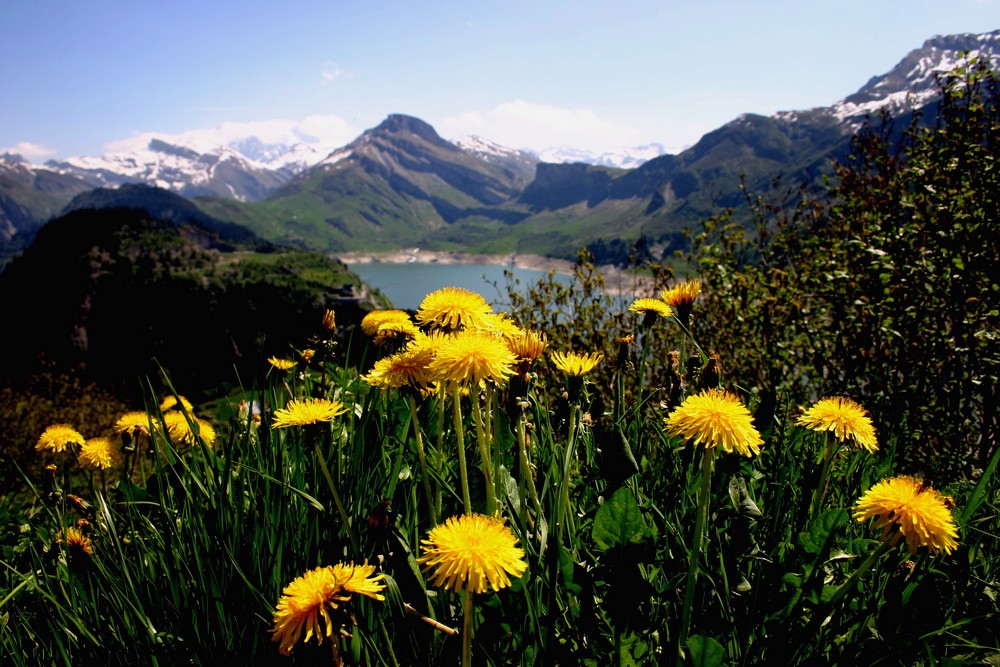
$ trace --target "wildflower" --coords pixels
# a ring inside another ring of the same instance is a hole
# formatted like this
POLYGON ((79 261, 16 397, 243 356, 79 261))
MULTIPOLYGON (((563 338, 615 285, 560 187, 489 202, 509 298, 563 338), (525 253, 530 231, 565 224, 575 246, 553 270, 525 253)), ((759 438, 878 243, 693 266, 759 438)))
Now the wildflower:
POLYGON ((307 365, 311 362, 315 355, 315 350, 311 349, 306 349, 300 352, 300 357, 307 365))
POLYGON ((427 295, 420 304, 416 316, 417 322, 422 325, 448 330, 455 330, 465 327, 482 324, 484 318, 492 312, 492 308, 480 294, 463 288, 455 287, 445 287, 427 295))
POLYGON ((276 357, 270 357, 266 360, 275 368, 281 371, 289 370, 295 366, 297 362, 276 357))
POLYGON ((420 334, 420 330, 409 318, 401 319, 391 319, 379 324, 373 341, 377 345, 382 345, 388 341, 395 340, 410 341, 420 334))
POLYGON ((369 336, 375 336, 382 324, 392 321, 397 321, 402 320, 409 321, 409 316, 405 311, 396 309, 384 309, 382 310, 374 310, 365 315, 360 324, 363 332, 369 336))
POLYGON ((179 396, 170 395, 163 399, 159 407, 160 410, 164 412, 168 410, 175 409, 179 406, 186 412, 193 412, 193 405, 183 396, 179 396))
POLYGON ((194 444, 196 436, 200 436, 205 445, 210 446, 214 443, 216 436, 214 428, 207 422, 201 419, 189 416, 181 412, 171 411, 164 415, 164 421, 169 438, 176 444, 182 444, 190 446, 194 444))
POLYGON ((283 428, 293 426, 302 426, 330 422, 337 416, 348 410, 341 401, 334 401, 318 398, 306 398, 301 400, 290 400, 285 408, 275 411, 272 423, 273 428, 283 428))
POLYGON ((878 451, 878 446, 874 427, 864 408, 849 398, 841 397, 821 399, 806 411, 797 420, 796 424, 821 432, 833 432, 837 439, 842 442, 849 438, 858 446, 871 452, 878 451))
POLYGON ((108 469, 117 465, 120 461, 121 457, 119 452, 110 439, 103 437, 97 437, 86 440, 80 451, 78 460, 82 468, 99 469, 108 469))
POLYGON ((945 496, 926 485, 919 478, 904 475, 880 481, 865 493, 854 505, 853 516, 859 523, 875 517, 874 529, 882 529, 882 540, 890 539, 896 531, 904 537, 911 554, 921 547, 926 547, 933 556, 943 552, 949 555, 957 546, 957 529, 945 496))
POLYGON ((55 424, 47 427, 43 432, 36 443, 35 449, 39 451, 48 450, 56 453, 60 453, 66 450, 66 448, 72 445, 82 446, 85 441, 84 436, 68 424, 55 424))
POLYGON ((688 325, 690 316, 695 298, 701 293, 701 282, 698 280, 684 282, 663 290, 660 295, 661 299, 677 311, 678 318, 684 326, 688 325))
POLYGON ((435 526, 430 532, 428 538, 422 541, 424 554, 416 560, 425 570, 433 568, 433 583, 456 592, 468 589, 475 593, 484 593, 488 586, 495 591, 510 586, 510 576, 520 577, 527 568, 523 550, 517 546, 516 538, 502 519, 478 514, 466 514, 458 517, 451 517, 445 523, 435 526))
POLYGON ((385 388, 395 388, 404 387, 423 388, 429 385, 432 380, 429 367, 434 355, 429 348, 416 346, 405 349, 401 352, 376 361, 371 371, 361 378, 370 385, 385 388))
POLYGON ((720 445, 728 452, 736 451, 746 456, 759 454, 763 441, 753 425, 752 415, 736 396, 727 391, 709 388, 687 398, 664 420, 669 435, 682 437, 693 442, 696 446, 703 443, 707 447, 716 447, 720 445))
POLYGON ((332 332, 336 330, 336 316, 335 311, 328 309, 324 313, 322 320, 322 324, 323 328, 327 330, 332 332))
POLYGON ((279 651, 287 656, 305 631, 303 642, 308 642, 315 635, 318 644, 322 643, 323 637, 331 637, 340 624, 331 618, 330 613, 351 600, 351 594, 364 595, 380 601, 385 600, 381 592, 386 587, 381 582, 383 575, 373 575, 375 567, 366 563, 362 565, 344 564, 316 568, 295 579, 284 588, 273 616, 274 626, 271 631, 273 641, 280 642, 279 651))
POLYGON ((488 313, 479 320, 471 323, 467 328, 501 337, 509 341, 522 334, 523 330, 505 313, 488 313))
POLYGON ((56 543, 63 545, 71 552, 89 556, 93 556, 93 545, 91 539, 84 534, 77 528, 70 526, 66 528, 65 531, 60 530, 56 535, 56 543))
POLYGON ((662 300, 653 298, 637 298, 629 307, 629 311, 635 312, 643 315, 643 326, 648 327, 652 325, 657 317, 669 318, 674 314, 673 310, 669 304, 662 300))
POLYGON ((463 331, 442 341, 430 366, 431 376, 437 380, 453 382, 466 386, 477 385, 485 379, 498 383, 505 381, 512 373, 517 360, 504 341, 491 335, 467 331, 463 331))
POLYGON ((115 433, 123 433, 133 437, 139 434, 150 436, 150 417, 146 412, 138 411, 131 411, 121 416, 114 426, 115 433))
POLYGON ((525 331, 522 330, 518 335, 510 339, 508 343, 511 350, 519 362, 532 362, 540 357, 546 345, 546 338, 544 333, 529 330, 525 331))
POLYGON ((551 356, 553 362, 557 369, 573 377, 581 377, 592 371, 603 359, 604 355, 600 353, 580 354, 572 352, 554 352, 551 356))

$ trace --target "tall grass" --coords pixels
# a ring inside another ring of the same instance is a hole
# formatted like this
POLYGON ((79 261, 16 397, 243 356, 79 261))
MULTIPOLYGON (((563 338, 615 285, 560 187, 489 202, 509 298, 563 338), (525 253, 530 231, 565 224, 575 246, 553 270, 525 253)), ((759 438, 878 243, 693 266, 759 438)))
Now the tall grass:
POLYGON ((954 502, 960 544, 952 554, 935 556, 889 543, 850 513, 860 496, 877 482, 895 474, 901 442, 891 423, 877 423, 878 452, 838 446, 824 475, 825 437, 795 424, 802 407, 781 396, 767 407, 725 377, 708 378, 707 341, 694 341, 674 317, 643 324, 641 316, 625 311, 613 315, 622 328, 604 330, 612 350, 592 373, 569 375, 551 364, 551 351, 598 352, 571 346, 572 335, 553 337, 541 357, 506 381, 448 389, 378 388, 365 380, 373 362, 400 349, 355 338, 347 345, 370 345, 363 368, 344 367, 335 354, 320 354, 212 406, 181 410, 194 433, 186 442, 168 429, 161 395, 147 398, 148 432, 122 436, 124 460, 119 469, 79 474, 73 452, 49 456, 57 471, 32 483, 30 509, 6 512, 0 585, 0 647, 5 665, 333 664, 382 665, 456 665, 463 648, 463 594, 435 587, 416 561, 429 530, 450 516, 490 512, 503 517, 523 549, 527 570, 509 588, 476 596, 470 642, 475 665, 645 665, 980 664, 999 661, 1000 493, 996 452, 980 477, 938 489, 954 502), (386 586, 382 602, 358 595, 341 605, 340 634, 297 644, 286 658, 271 639, 276 604, 289 582, 316 567, 350 562, 375 564, 386 586), (667 433, 662 419, 710 380, 753 410, 764 445, 758 457, 699 448, 667 433), (317 427, 273 428, 274 411, 308 397, 341 401, 348 411, 317 427), (56 537, 78 524, 92 542, 91 555, 56 537), (645 364, 682 350, 698 362, 669 371, 669 363, 645 364), (215 425, 214 439, 197 425, 209 416, 215 425), (821 477, 829 477, 827 492, 814 502, 821 477), (638 343, 618 339, 639 331, 638 343))

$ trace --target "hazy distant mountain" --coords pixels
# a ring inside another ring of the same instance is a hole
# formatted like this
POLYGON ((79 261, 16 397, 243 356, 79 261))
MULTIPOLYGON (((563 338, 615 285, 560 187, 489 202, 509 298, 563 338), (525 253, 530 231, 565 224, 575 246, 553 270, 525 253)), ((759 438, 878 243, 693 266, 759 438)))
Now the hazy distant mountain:
POLYGON ((937 36, 910 52, 889 72, 873 77, 856 92, 826 107, 782 112, 769 116, 746 114, 705 135, 695 145, 676 155, 662 154, 662 147, 652 144, 616 154, 594 155, 565 148, 535 156, 476 137, 447 142, 426 122, 398 113, 346 145, 323 155, 317 143, 292 134, 286 140, 266 142, 254 136, 232 139, 220 147, 174 145, 155 139, 141 149, 94 158, 75 158, 37 168, 11 159, 0 159, 0 234, 17 240, 19 229, 35 227, 84 188, 142 182, 192 197, 216 218, 249 226, 264 238, 328 250, 373 249, 415 245, 493 252, 519 251, 573 256, 580 245, 589 244, 618 255, 640 233, 665 246, 679 239, 683 229, 742 201, 741 178, 753 189, 762 190, 777 173, 796 179, 816 179, 844 147, 865 116, 887 106, 896 113, 928 103, 938 91, 934 75, 950 70, 964 54, 1000 63, 1000 32, 937 36))

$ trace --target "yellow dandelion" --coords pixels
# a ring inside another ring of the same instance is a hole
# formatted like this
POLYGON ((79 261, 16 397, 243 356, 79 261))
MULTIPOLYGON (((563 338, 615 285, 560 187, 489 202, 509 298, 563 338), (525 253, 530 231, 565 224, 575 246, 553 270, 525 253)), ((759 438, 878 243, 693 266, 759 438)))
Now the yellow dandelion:
POLYGON ((167 434, 171 441, 178 445, 184 445, 191 446, 195 444, 196 437, 200 437, 206 446, 212 446, 216 438, 215 429, 207 421, 176 411, 170 411, 164 415, 164 423, 166 427, 167 434))
POLYGON ((319 567, 296 578, 284 588, 273 615, 274 626, 271 632, 273 641, 279 642, 279 651, 286 656, 300 639, 306 644, 315 636, 318 644, 322 644, 323 638, 332 636, 340 627, 341 623, 331 617, 331 612, 337 610, 342 604, 350 601, 352 592, 381 601, 385 598, 380 593, 386 587, 381 582, 383 575, 372 576, 375 568, 366 563, 360 566, 340 564, 336 566, 319 567), (303 629, 306 635, 302 639, 303 629))
POLYGON ((489 313, 477 321, 470 324, 467 328, 501 337, 507 340, 511 340, 521 335, 524 331, 505 313, 489 313))
POLYGON ((193 412, 193 405, 183 396, 178 396, 170 395, 163 399, 159 407, 160 411, 163 412, 173 409, 177 409, 179 405, 185 412, 193 412))
POLYGON ((36 443, 35 449, 39 451, 49 450, 55 453, 60 453, 64 451, 72 445, 81 446, 86 442, 84 436, 71 426, 67 424, 55 424, 47 427, 43 432, 36 443))
POLYGON ((674 308, 679 310, 683 307, 691 305, 695 299, 701 292, 701 281, 696 280, 680 283, 662 291, 660 297, 662 301, 674 308))
POLYGON ((295 361, 294 361, 276 357, 270 357, 266 360, 271 364, 271 366, 281 371, 289 370, 297 365, 295 361))
POLYGON ((422 326, 447 330, 455 330, 465 327, 482 326, 485 318, 492 313, 492 307, 480 294, 463 288, 455 287, 446 287, 428 294, 423 300, 416 313, 416 321, 422 326))
POLYGON ((905 540, 911 553, 915 553, 918 548, 926 547, 933 556, 942 553, 949 554, 957 548, 957 529, 946 498, 942 494, 926 485, 920 479, 910 476, 899 476, 878 482, 855 503, 853 516, 860 523, 872 518, 876 519, 873 528, 882 530, 882 540, 891 539, 894 532, 898 530, 905 540))
POLYGON ((519 362, 528 361, 533 361, 541 357, 546 345, 546 338, 543 332, 530 331, 523 331, 517 336, 508 341, 509 347, 519 362))
POLYGON ((504 341, 493 336, 469 331, 463 331, 444 339, 430 364, 430 373, 434 380, 452 382, 466 386, 477 385, 484 380, 500 383, 504 382, 513 372, 513 368, 517 360, 504 341))
POLYGON ((133 437, 139 434, 149 436, 151 420, 149 416, 146 412, 138 411, 131 411, 121 416, 112 429, 117 433, 125 433, 133 437))
POLYGON ((556 368, 570 376, 575 377, 581 377, 589 373, 595 369, 605 356, 601 353, 593 353, 581 354, 573 352, 555 352, 550 356, 556 368))
POLYGON ((410 321, 409 315, 405 311, 396 309, 384 309, 372 311, 365 315, 360 324, 363 332, 369 336, 375 336, 382 325, 391 321, 410 321))
POLYGON ((423 555, 416 560, 426 570, 433 569, 432 581, 436 585, 457 592, 467 589, 475 593, 484 593, 489 585, 495 592, 510 585, 510 576, 520 577, 527 569, 523 550, 517 546, 517 539, 502 519, 478 514, 467 514, 457 517, 450 517, 445 523, 435 526, 422 543, 423 555))
POLYGON ((310 364, 316 353, 314 349, 305 349, 300 352, 300 357, 306 364, 310 364))
POLYGON ((643 323, 648 326, 652 324, 657 317, 667 318, 673 316, 674 312, 670 305, 662 300, 654 298, 637 298, 629 307, 629 311, 643 315, 644 319, 643 323))
POLYGON ((103 437, 95 437, 87 440, 81 448, 78 460, 81 467, 92 469, 109 469, 118 465, 121 461, 121 454, 109 438, 103 437))
POLYGON ((324 313, 322 320, 322 324, 323 328, 327 330, 332 332, 336 330, 336 316, 335 311, 328 309, 324 313))
POLYGON ((750 456, 759 454, 763 441, 753 425, 752 415, 736 396, 727 391, 709 388, 687 398, 664 420, 669 436, 680 436, 696 445, 703 444, 707 447, 722 446, 726 452, 738 451, 741 455, 750 456))
POLYGON ((855 445, 871 452, 878 451, 878 445, 874 427, 865 409, 851 399, 843 397, 833 397, 820 400, 802 414, 796 424, 821 432, 832 432, 841 443, 848 439, 853 440, 855 445))
POLYGON ((434 357, 433 351, 429 348, 418 346, 408 348, 401 352, 376 361, 371 371, 361 378, 370 385, 385 388, 411 387, 419 389, 425 388, 433 382, 430 370, 430 364, 434 357))
POLYGON ((389 341, 409 341, 414 339, 421 333, 417 326, 409 319, 391 319, 379 324, 373 340, 376 345, 382 345, 389 341))
POLYGON ((293 399, 289 401, 284 409, 275 410, 271 427, 282 428, 293 426, 304 426, 326 422, 330 422, 337 416, 348 410, 342 402, 318 398, 307 398, 300 400, 293 399))
POLYGON ((57 544, 63 545, 71 552, 89 556, 93 555, 93 545, 91 539, 88 537, 76 527, 67 527, 64 531, 60 530, 56 535, 55 540, 57 544))

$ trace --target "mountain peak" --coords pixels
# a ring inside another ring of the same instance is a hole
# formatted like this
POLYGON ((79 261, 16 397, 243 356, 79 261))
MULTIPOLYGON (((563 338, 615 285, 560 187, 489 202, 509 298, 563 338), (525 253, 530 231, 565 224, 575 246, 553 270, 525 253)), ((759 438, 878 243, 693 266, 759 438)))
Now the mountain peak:
POLYGON ((431 125, 415 117, 397 113, 391 114, 374 129, 372 133, 388 133, 395 134, 404 132, 413 134, 435 145, 456 149, 454 145, 440 137, 431 125))

